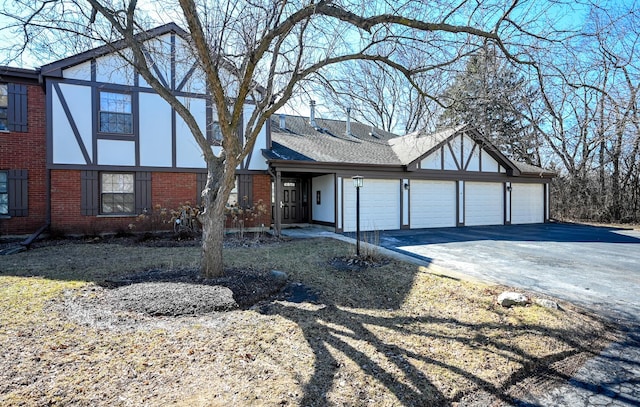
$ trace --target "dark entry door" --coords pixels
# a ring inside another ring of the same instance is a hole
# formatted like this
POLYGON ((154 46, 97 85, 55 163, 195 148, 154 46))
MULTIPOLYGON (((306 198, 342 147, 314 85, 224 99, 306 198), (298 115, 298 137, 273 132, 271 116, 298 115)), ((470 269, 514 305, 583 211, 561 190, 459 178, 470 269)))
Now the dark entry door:
POLYGON ((283 198, 281 203, 282 217, 282 223, 296 223, 300 222, 300 181, 297 179, 283 179, 283 198))

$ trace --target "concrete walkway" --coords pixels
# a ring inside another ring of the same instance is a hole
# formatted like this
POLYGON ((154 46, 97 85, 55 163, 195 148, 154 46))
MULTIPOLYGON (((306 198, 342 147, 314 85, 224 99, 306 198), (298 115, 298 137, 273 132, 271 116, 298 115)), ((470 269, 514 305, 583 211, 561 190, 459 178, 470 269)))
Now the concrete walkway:
MULTIPOLYGON (((625 339, 608 347, 597 357, 590 360, 566 383, 541 396, 529 396, 519 401, 516 405, 525 407, 542 406, 569 406, 588 407, 592 406, 625 407, 631 406, 640 407, 640 316, 636 312, 635 307, 631 307, 631 312, 622 313, 615 310, 603 308, 601 303, 590 303, 584 299, 576 302, 624 325, 628 331, 625 339)), ((503 281, 499 281, 499 277, 484 278, 476 273, 465 274, 459 263, 449 269, 446 261, 405 254, 379 246, 378 251, 387 256, 427 267, 435 273, 453 276, 464 279, 512 285, 508 277, 503 281)), ((355 244, 355 239, 316 227, 283 229, 282 234, 294 238, 328 237, 355 244)), ((562 298, 570 301, 574 298, 562 298)))

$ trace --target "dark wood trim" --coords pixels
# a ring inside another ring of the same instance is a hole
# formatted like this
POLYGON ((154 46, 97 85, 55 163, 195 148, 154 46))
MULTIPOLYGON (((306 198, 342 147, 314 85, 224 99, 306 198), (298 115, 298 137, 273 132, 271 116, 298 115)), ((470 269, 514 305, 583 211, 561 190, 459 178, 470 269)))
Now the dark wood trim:
POLYGON ((281 230, 282 226, 282 217, 280 204, 283 199, 282 192, 282 175, 280 171, 276 171, 276 178, 274 182, 275 194, 275 201, 273 204, 273 211, 275 222, 276 235, 280 235, 281 230))
POLYGON ((55 92, 59 100, 64 112, 68 122, 71 127, 73 133, 77 143, 80 149, 86 164, 92 163, 91 159, 88 154, 88 153, 74 119, 70 111, 69 107, 63 94, 60 88, 58 83, 53 83, 55 92))
POLYGON ((455 165, 458 170, 461 170, 461 167, 457 157, 450 142, 448 141, 447 140, 447 145, 451 154, 452 158, 453 157, 455 165))
POLYGON ((97 62, 95 58, 92 58, 90 61, 90 74, 91 82, 97 82, 97 62))
POLYGON ((512 188, 512 184, 509 180, 503 184, 503 220, 505 225, 510 225, 513 217, 512 210, 512 189, 511 191, 508 189, 512 188), (507 213, 510 215, 507 217, 507 213))
MULTIPOLYGON (((62 77, 62 70, 98 57, 117 52, 128 47, 126 41, 120 40, 75 55, 43 66, 41 70, 43 76, 51 76, 62 77)), ((136 34, 136 39, 141 42, 173 32, 177 34, 182 38, 186 40, 190 37, 187 32, 174 23, 169 23, 162 26, 136 34)))
POLYGON ((98 163, 98 139, 97 134, 99 134, 98 130, 99 124, 99 118, 98 120, 99 112, 99 94, 100 92, 98 87, 92 86, 91 89, 91 116, 92 154, 92 163, 98 163))
POLYGON ((135 164, 138 168, 140 165, 140 157, 141 153, 140 148, 140 119, 139 98, 139 94, 136 92, 132 92, 132 105, 131 107, 133 116, 132 119, 133 135, 135 160, 135 164))
POLYGON ((463 134, 460 134, 459 138, 460 140, 460 151, 459 164, 458 168, 461 170, 464 170, 464 138, 463 134))
POLYGON ((462 188, 462 192, 460 189, 460 179, 456 184, 456 227, 460 227, 465 225, 466 215, 466 183, 467 182, 463 181, 462 188), (462 208, 462 221, 460 221, 460 213, 462 208), (462 203, 461 200, 461 195, 462 197, 462 203))
POLYGON ((178 91, 182 91, 184 87, 191 78, 197 67, 198 63, 194 62, 190 69, 187 72, 181 81, 178 85, 175 90, 178 91))
POLYGON ((167 81, 163 74, 160 70, 157 64, 150 53, 144 45, 141 45, 141 50, 148 62, 146 63, 151 67, 157 78, 165 88, 173 89, 167 81))
POLYGON ((551 215, 550 211, 551 203, 550 184, 548 183, 543 185, 543 221, 544 223, 548 223, 551 219, 551 215))
POLYGON ((475 143, 474 144, 470 152, 463 169, 465 171, 467 171, 471 160, 473 157, 474 152, 475 152, 478 145, 479 144, 475 143))
POLYGON ((171 165, 173 168, 177 168, 177 113, 175 109, 171 108, 171 165))
POLYGON ((170 35, 170 77, 171 75, 170 82, 170 89, 175 92, 176 88, 176 37, 174 31, 170 35))

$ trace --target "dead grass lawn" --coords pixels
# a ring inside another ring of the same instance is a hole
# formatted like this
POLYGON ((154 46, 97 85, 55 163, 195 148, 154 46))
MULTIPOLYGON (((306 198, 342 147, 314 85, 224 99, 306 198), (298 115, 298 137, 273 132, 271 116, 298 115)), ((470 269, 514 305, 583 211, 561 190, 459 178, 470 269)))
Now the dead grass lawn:
POLYGON ((0 277, 0 405, 74 405, 137 406, 141 405, 228 406, 306 406, 347 405, 351 406, 450 405, 461 401, 472 405, 511 402, 553 380, 566 378, 611 338, 611 328, 595 318, 563 303, 563 310, 551 310, 534 306, 504 310, 493 303, 501 288, 474 284, 434 275, 409 264, 393 261, 383 266, 358 272, 336 270, 327 263, 336 256, 346 256, 351 249, 344 243, 326 239, 298 240, 252 248, 236 248, 225 251, 228 266, 285 270, 292 281, 304 284, 319 293, 320 304, 269 301, 250 309, 192 317, 154 317, 131 313, 118 314, 120 321, 90 325, 67 306, 70 297, 100 298, 105 289, 94 284, 105 279, 155 268, 196 267, 200 249, 192 247, 167 248, 127 247, 116 244, 73 244, 50 246, 2 258, 0 277))

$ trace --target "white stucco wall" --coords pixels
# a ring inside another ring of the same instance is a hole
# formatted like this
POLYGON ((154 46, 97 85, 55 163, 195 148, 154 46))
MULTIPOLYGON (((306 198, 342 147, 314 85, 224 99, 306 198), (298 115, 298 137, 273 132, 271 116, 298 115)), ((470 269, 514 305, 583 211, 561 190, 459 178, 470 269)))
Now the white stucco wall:
POLYGON ((171 109, 168 103, 163 100, 159 95, 148 93, 140 93, 139 98, 139 112, 140 118, 139 125, 140 135, 139 139, 140 147, 140 166, 172 167, 172 130, 171 109))
POLYGON ((312 203, 312 220, 315 221, 334 223, 335 221, 335 179, 333 174, 326 175, 312 178, 312 190, 310 199, 312 203), (317 205, 317 193, 320 192, 321 203, 317 205))

